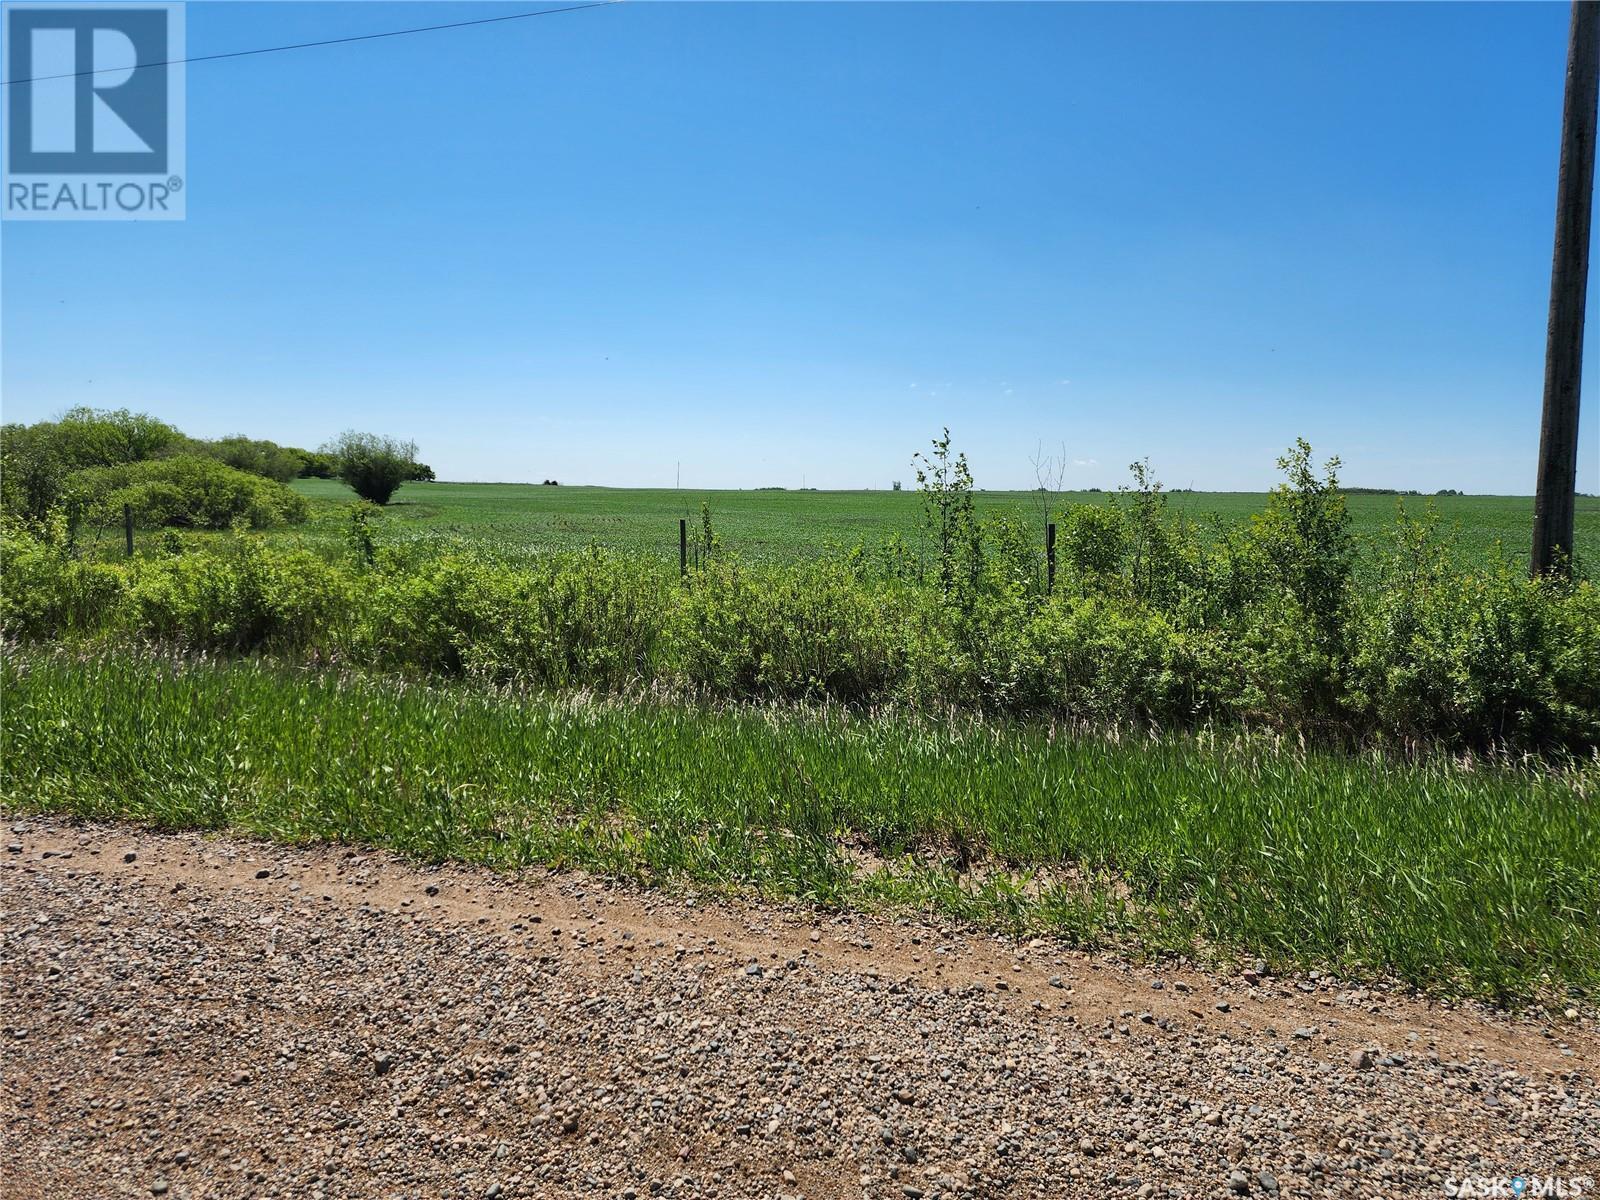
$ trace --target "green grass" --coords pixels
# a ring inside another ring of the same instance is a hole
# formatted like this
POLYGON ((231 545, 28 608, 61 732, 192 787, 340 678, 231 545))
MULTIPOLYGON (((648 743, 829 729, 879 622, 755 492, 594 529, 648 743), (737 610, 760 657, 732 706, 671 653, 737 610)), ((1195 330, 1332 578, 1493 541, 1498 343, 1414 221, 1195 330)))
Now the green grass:
MULTIPOLYGON (((702 500, 710 502, 716 532, 730 550, 747 560, 792 562, 861 543, 871 549, 896 532, 914 545, 920 525, 920 497, 913 491, 685 491, 506 484, 414 483, 403 486, 384 514, 385 535, 475 544, 510 556, 553 549, 575 549, 594 544, 676 561, 679 518, 689 518, 691 540, 698 536, 702 500)), ((1468 496, 1433 499, 1446 526, 1454 530, 1465 557, 1483 562, 1498 553, 1523 561, 1531 538, 1531 497, 1468 496)), ((315 503, 312 523, 270 536, 316 544, 343 545, 343 509, 355 495, 339 481, 304 479, 292 485, 315 503)), ((1265 507, 1264 493, 1174 493, 1169 504, 1199 522, 1240 523, 1265 507)), ((1348 497, 1357 538, 1375 537, 1394 520, 1398 497, 1362 494, 1348 497)), ((1040 498, 1028 492, 981 492, 976 497, 980 515, 1006 511, 1041 522, 1040 498)), ((1600 499, 1579 498, 1577 524, 1580 555, 1592 562, 1600 558, 1600 499)), ((121 527, 97 531, 94 536, 108 554, 121 549, 121 527)), ((1069 493, 1060 498, 1057 512, 1068 503, 1105 502, 1105 493, 1069 493)), ((1407 511, 1420 515, 1429 498, 1405 497, 1407 511)))
MULTIPOLYGON (((730 549, 751 560, 790 561, 812 557, 825 549, 878 544, 893 533, 914 542, 921 524, 921 499, 915 492, 689 491, 497 484, 438 483, 405 485, 385 513, 387 523, 396 531, 480 542, 505 549, 573 549, 596 543, 616 549, 677 558, 679 518, 689 518, 691 540, 698 535, 702 501, 709 501, 717 534, 730 549)), ((1432 501, 1469 556, 1483 560, 1495 553, 1497 543, 1519 560, 1527 554, 1532 522, 1532 497, 1437 497, 1432 501)), ((1177 493, 1168 502, 1198 522, 1241 523, 1266 506, 1264 493, 1177 493)), ((1348 498, 1357 537, 1375 535, 1394 520, 1399 497, 1360 494, 1348 498)), ((982 492, 976 497, 980 515, 1005 511, 1042 521, 1040 498, 1028 492, 982 492)), ((1584 498, 1578 501, 1579 552, 1590 558, 1600 556, 1600 500, 1584 498)), ((313 500, 349 502, 354 494, 338 481, 300 480, 293 486, 313 500)), ((1104 493, 1068 493, 1058 504, 1106 502, 1104 493)), ((1427 498, 1406 497, 1407 510, 1420 515, 1427 498)))
POLYGON ((1562 771, 1314 754, 1263 742, 1067 736, 1049 727, 774 708, 709 710, 650 702, 531 696, 275 666, 9 648, 0 657, 5 699, 3 800, 6 806, 189 828, 233 829, 291 841, 327 839, 388 846, 422 858, 583 867, 648 881, 689 881, 830 905, 908 905, 1014 930, 1049 930, 1084 944, 1114 943, 1156 954, 1260 955, 1277 964, 1325 965, 1356 976, 1395 976, 1432 989, 1513 1000, 1571 991, 1592 993, 1600 981, 1600 829, 1594 765, 1562 771))

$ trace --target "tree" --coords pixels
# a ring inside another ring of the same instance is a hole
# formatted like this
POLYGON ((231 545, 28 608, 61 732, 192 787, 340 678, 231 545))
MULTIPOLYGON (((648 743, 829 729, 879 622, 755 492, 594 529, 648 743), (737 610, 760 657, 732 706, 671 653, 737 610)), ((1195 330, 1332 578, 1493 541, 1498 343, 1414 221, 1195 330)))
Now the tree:
POLYGON ((953 452, 950 431, 945 427, 942 437, 932 440, 932 454, 916 453, 912 463, 923 501, 925 527, 937 551, 941 587, 946 594, 975 586, 981 571, 982 555, 973 502, 973 480, 965 455, 953 452))
POLYGON ((401 484, 412 477, 417 465, 415 443, 375 434, 347 431, 322 447, 321 452, 335 460, 339 477, 364 499, 380 505, 387 504, 401 484))

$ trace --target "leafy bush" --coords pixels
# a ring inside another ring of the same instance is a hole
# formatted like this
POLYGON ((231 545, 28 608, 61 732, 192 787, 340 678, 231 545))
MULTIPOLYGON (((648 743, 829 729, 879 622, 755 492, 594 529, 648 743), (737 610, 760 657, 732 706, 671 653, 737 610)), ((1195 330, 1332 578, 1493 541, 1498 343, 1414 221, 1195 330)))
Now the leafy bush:
MULTIPOLYGON (((1065 568, 1051 596, 1041 587, 1039 541, 1027 524, 1003 516, 967 530, 957 469, 950 468, 951 569, 927 579, 905 546, 835 555, 797 566, 750 566, 719 547, 705 511, 703 567, 681 582, 652 563, 600 552, 546 554, 511 564, 480 552, 380 537, 371 504, 352 509, 349 553, 336 563, 240 536, 221 543, 173 535, 173 553, 99 565, 76 557, 64 515, 4 524, 0 619, 9 637, 124 635, 229 651, 267 649, 287 655, 558 688, 661 689, 714 698, 812 700, 1056 716, 1096 723, 1249 723, 1322 738, 1562 751, 1600 747, 1600 589, 1592 582, 1529 581, 1507 567, 1463 568, 1431 519, 1399 518, 1389 544, 1359 571, 1332 465, 1317 473, 1303 444, 1284 459, 1289 479, 1250 528, 1201 534, 1168 509, 1158 484, 1136 469, 1136 486, 1100 505, 1072 507, 1065 516, 1065 568)), ((305 505, 284 487, 206 459, 175 458, 78 472, 75 496, 118 514, 125 497, 148 519, 226 524, 235 517, 281 519, 267 501, 305 505)))
POLYGON ((1115 506, 1098 504, 1074 504, 1067 509, 1062 524, 1060 543, 1065 566, 1089 587, 1094 587, 1119 573, 1123 568, 1127 533, 1122 513, 1115 506))
POLYGON ((903 676, 905 627, 912 611, 904 591, 864 583, 846 564, 825 561, 787 569, 754 569, 720 558, 690 579, 682 594, 672 631, 673 662, 693 687, 715 695, 798 699, 828 697, 848 701, 868 701, 894 694, 903 676))
POLYGON ((300 476, 306 465, 305 452, 280 446, 274 442, 237 435, 214 440, 200 441, 192 444, 196 453, 213 458, 235 469, 284 483, 300 476))
POLYGON ((211 458, 184 456, 79 471, 68 477, 66 503, 73 516, 103 521, 121 520, 123 506, 130 506, 140 525, 224 529, 240 519, 256 528, 303 521, 309 510, 306 500, 284 485, 233 468, 211 458))
POLYGON ((386 505, 402 483, 417 476, 416 443, 374 434, 348 431, 323 447, 321 452, 337 462, 338 476, 362 498, 379 505, 386 505))
POLYGON ((46 528, 41 537, 10 524, 0 527, 0 629, 8 636, 40 639, 100 631, 116 613, 127 583, 125 574, 111 565, 79 560, 71 556, 65 521, 58 516, 46 528))
POLYGON ((0 429, 0 504, 5 512, 36 523, 45 521, 52 508, 64 502, 71 474, 91 468, 120 466, 150 458, 183 443, 183 436, 177 429, 146 414, 134 414, 127 410, 103 411, 80 407, 68 411, 56 422, 40 422, 30 426, 9 424, 0 429))
POLYGON ((310 653, 330 652, 341 643, 340 630, 350 608, 352 590, 345 575, 315 556, 301 550, 271 550, 241 539, 225 554, 192 554, 135 561, 131 566, 124 617, 129 633, 193 648, 234 652, 273 649, 310 653))

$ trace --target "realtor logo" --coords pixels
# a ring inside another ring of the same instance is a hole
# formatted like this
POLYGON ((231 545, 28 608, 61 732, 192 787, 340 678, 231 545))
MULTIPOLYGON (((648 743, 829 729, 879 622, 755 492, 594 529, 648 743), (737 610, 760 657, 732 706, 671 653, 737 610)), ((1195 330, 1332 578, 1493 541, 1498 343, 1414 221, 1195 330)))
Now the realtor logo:
POLYGON ((182 219, 184 212, 183 6, 179 3, 132 4, 20 3, 4 6, 4 141, 3 216, 7 219, 182 219))

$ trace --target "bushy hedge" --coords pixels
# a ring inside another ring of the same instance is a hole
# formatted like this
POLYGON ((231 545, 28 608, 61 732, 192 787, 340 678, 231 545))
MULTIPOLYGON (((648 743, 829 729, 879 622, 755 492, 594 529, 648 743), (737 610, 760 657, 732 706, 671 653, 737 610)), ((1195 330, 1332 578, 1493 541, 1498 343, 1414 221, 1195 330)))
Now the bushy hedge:
POLYGON ((303 521, 309 512, 307 500, 283 484, 234 468, 210 457, 184 456, 79 470, 68 478, 66 508, 75 517, 102 522, 121 520, 124 506, 130 506, 139 525, 224 529, 240 519, 257 528, 303 521))
POLYGON ((720 556, 682 582, 651 564, 595 550, 513 566, 463 551, 359 554, 339 563, 242 534, 202 547, 105 564, 76 559, 59 531, 6 530, 0 552, 0 627, 11 637, 131 637, 214 651, 251 652, 553 687, 623 691, 645 686, 721 698, 809 699, 936 708, 954 706, 1099 723, 1251 723, 1312 735, 1466 746, 1588 751, 1600 745, 1600 590, 1590 581, 1530 580, 1502 567, 1462 568, 1437 530, 1425 522, 1400 522, 1391 545, 1358 573, 1347 558, 1331 572, 1310 559, 1337 522, 1289 518, 1281 500, 1252 528, 1201 537, 1166 516, 1158 500, 1136 498, 1070 514, 1068 529, 1096 528, 1096 539, 1069 538, 1056 589, 1047 596, 1000 536, 988 537, 977 583, 948 589, 888 577, 854 557, 790 567, 748 565, 720 556))

